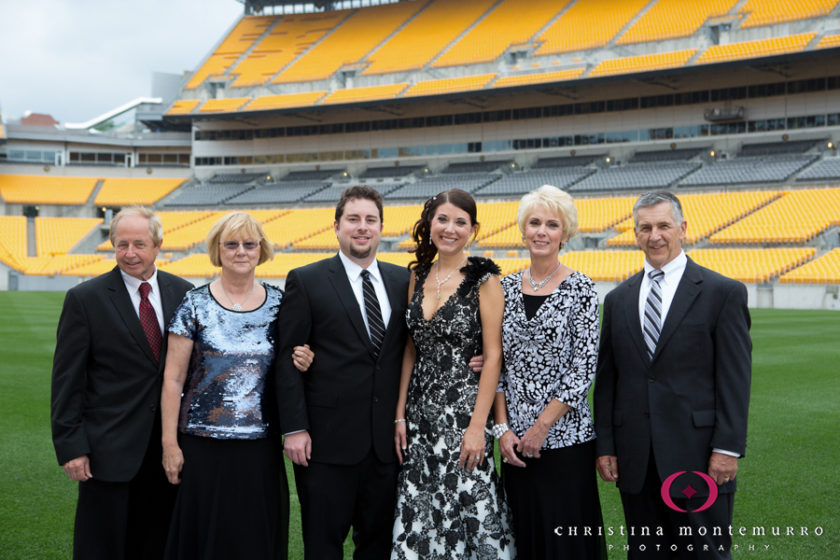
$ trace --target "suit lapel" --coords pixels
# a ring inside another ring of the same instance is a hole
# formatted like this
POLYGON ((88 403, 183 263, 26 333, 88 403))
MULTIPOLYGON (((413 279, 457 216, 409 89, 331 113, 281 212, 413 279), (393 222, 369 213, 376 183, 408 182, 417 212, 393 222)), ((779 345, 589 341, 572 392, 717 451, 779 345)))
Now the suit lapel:
POLYGON ((359 337, 366 345, 371 352, 373 351, 371 342, 365 326, 361 311, 340 258, 336 255, 331 261, 328 274, 328 278, 336 292, 341 303, 359 337))
POLYGON ((630 291, 624 299, 624 306, 627 324, 630 335, 640 354, 647 360, 647 348, 644 342, 639 314, 639 300, 642 277, 644 270, 631 277, 628 281, 627 288, 630 291))
POLYGON ((676 291, 664 323, 653 359, 656 359, 675 332, 701 291, 702 279, 699 266, 689 258, 687 261, 685 270, 676 291))
POLYGON ((109 296, 113 304, 128 330, 136 341, 138 345, 152 362, 156 363, 153 353, 144 332, 137 313, 134 308, 118 267, 115 267, 111 273, 108 286, 109 296))

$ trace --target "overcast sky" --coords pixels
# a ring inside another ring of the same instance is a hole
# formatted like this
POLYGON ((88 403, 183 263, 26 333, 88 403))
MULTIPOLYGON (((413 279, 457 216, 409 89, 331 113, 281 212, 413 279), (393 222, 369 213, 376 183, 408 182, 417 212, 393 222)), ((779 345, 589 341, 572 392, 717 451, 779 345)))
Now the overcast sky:
POLYGON ((235 0, 25 0, 0 0, 0 112, 6 121, 20 118, 26 110, 50 114, 61 123, 86 121, 135 98, 151 94, 152 72, 180 73, 194 69, 243 13, 243 5, 235 0))

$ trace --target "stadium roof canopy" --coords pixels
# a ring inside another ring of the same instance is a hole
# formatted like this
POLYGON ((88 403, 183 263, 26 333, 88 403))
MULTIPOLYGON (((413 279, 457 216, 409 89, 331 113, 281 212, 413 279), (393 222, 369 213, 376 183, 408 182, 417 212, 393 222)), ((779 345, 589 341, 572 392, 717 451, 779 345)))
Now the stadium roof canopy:
POLYGON ((358 8, 395 3, 401 0, 320 0, 316 1, 294 0, 236 0, 245 5, 245 14, 284 13, 312 13, 343 9, 358 8))

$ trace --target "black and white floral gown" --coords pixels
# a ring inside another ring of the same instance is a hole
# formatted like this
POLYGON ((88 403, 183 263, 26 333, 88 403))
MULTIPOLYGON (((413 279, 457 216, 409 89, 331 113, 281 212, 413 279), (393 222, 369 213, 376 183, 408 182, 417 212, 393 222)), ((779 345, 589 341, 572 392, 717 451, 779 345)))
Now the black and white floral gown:
POLYGON ((409 384, 406 411, 408 445, 399 479, 392 559, 459 560, 473 559, 490 560, 514 558, 515 552, 510 525, 510 514, 493 463, 493 437, 489 430, 485 431, 486 458, 483 464, 470 471, 458 466, 462 438, 470 421, 478 393, 479 375, 467 367, 470 358, 481 353, 481 330, 478 295, 479 288, 491 275, 500 273, 498 267, 488 259, 471 257, 462 271, 465 277, 459 287, 428 322, 423 315, 423 286, 431 268, 417 267, 415 289, 406 313, 408 327, 416 348, 416 361, 409 384))

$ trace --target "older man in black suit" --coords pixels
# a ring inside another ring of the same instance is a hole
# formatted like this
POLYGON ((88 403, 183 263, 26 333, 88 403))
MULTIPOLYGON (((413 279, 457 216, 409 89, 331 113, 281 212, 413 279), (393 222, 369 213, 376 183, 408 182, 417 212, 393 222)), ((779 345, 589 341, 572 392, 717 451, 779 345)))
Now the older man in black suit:
POLYGON ((600 350, 594 398, 599 472, 604 480, 618 483, 628 527, 629 558, 730 558, 730 536, 738 459, 745 453, 751 372, 750 319, 744 285, 696 264, 681 250, 687 227, 678 198, 668 192, 653 192, 641 196, 633 208, 637 243, 645 255, 645 269, 619 285, 605 298, 600 350))
POLYGON ((110 237, 118 264, 112 271, 68 290, 58 326, 52 377, 51 418, 53 441, 58 461, 72 480, 80 482, 74 533, 74 559, 162 558, 176 488, 168 485, 161 463, 160 419, 158 407, 166 348, 164 335, 167 322, 191 284, 175 276, 158 270, 154 264, 162 243, 162 223, 148 208, 132 207, 119 212, 111 222, 110 237))

